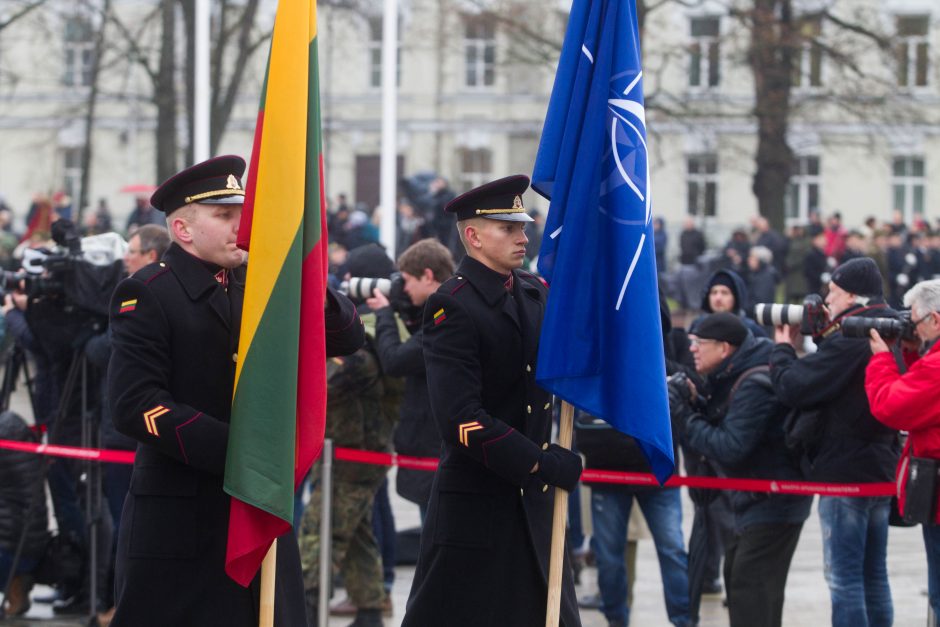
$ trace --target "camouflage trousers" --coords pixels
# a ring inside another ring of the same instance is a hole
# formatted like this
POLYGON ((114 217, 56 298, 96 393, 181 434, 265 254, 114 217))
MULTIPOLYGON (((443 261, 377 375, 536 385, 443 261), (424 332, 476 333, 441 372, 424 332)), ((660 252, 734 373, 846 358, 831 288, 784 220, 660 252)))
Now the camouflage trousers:
MULTIPOLYGON (((383 584, 382 560, 372 526, 373 500, 385 476, 386 469, 381 468, 374 480, 347 481, 342 478, 344 474, 339 466, 350 462, 336 462, 333 486, 332 513, 332 575, 341 572, 350 601, 359 609, 381 609, 386 595, 383 584)), ((319 569, 320 529, 322 498, 320 465, 318 462, 311 471, 312 494, 302 518, 298 537, 306 595, 315 597, 319 587, 319 569)))

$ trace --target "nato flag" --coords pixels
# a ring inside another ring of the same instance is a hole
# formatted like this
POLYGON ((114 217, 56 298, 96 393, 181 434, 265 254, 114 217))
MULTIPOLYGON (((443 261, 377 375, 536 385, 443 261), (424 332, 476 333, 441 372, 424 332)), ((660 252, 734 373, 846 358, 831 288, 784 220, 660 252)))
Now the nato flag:
POLYGON ((574 0, 532 179, 535 190, 551 200, 538 265, 551 288, 541 334, 537 381, 547 390, 637 439, 658 481, 665 482, 674 469, 653 237, 640 49, 634 0, 574 0))

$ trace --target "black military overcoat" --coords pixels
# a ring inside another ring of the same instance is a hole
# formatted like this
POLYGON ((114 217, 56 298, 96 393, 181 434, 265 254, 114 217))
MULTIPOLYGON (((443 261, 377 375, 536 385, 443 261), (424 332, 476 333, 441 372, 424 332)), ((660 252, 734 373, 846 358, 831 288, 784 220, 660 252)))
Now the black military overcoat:
MULTIPOLYGON (((510 295, 501 276, 470 257, 464 258, 454 276, 429 298, 425 311, 424 348, 431 405, 444 442, 421 540, 420 554, 404 623, 405 627, 449 626, 544 626, 554 490, 530 473, 551 435, 551 396, 535 384, 537 348, 547 289, 534 275, 514 270, 510 295)), ((566 627, 580 625, 571 570, 566 551, 562 592, 561 620, 566 627)))
MULTIPOLYGON (((147 266, 119 285, 112 299, 111 320, 113 351, 109 367, 109 393, 113 418, 118 430, 138 441, 137 455, 119 532, 115 577, 116 609, 113 627, 216 626, 253 626, 258 624, 258 578, 245 589, 226 576, 224 567, 230 500, 222 488, 244 287, 244 267, 229 272, 228 289, 219 284, 209 266, 173 244, 161 262, 147 266)), ((277 625, 305 625, 303 587, 297 543, 291 532, 278 540, 275 616, 277 625)), ((327 350, 333 354, 352 352, 362 343, 362 326, 346 297, 332 295, 333 311, 327 314, 327 350)))

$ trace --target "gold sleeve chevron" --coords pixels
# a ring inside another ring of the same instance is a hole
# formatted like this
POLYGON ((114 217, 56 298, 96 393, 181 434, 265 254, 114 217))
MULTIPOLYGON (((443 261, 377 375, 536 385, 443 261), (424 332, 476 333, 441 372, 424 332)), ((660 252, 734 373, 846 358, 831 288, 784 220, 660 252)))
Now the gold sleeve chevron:
POLYGON ((146 428, 149 433, 154 436, 159 437, 159 433, 157 428, 156 419, 161 416, 162 416, 171 410, 161 405, 159 405, 143 413, 143 416, 146 428))
POLYGON ((459 440, 462 445, 469 448, 469 433, 478 430, 482 430, 483 426, 477 421, 473 421, 471 422, 461 423, 458 427, 459 440))

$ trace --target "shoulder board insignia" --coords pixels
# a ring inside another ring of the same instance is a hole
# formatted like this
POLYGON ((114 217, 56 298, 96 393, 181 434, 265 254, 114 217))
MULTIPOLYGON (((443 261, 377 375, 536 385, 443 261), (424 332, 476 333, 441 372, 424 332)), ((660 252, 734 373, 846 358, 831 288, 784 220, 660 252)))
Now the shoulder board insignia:
POLYGON ((127 300, 121 302, 119 310, 119 313, 128 313, 134 311, 137 305, 138 301, 137 299, 133 299, 127 300))
POLYGON ((458 432, 460 443, 466 447, 469 447, 469 434, 474 431, 483 429, 483 426, 477 421, 473 421, 460 424, 458 427, 458 432))
POLYGON ((446 320, 446 316, 444 308, 441 308, 434 314, 433 319, 434 325, 436 326, 440 324, 446 320))

